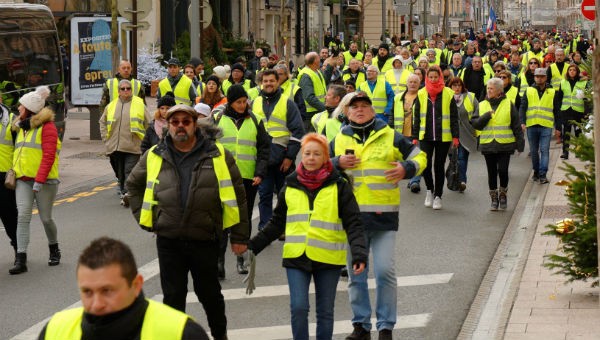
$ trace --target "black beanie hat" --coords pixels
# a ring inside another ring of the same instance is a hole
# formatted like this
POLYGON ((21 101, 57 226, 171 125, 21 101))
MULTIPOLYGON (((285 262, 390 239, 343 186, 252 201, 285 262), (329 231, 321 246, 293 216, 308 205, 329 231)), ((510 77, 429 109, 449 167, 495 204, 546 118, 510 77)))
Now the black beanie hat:
POLYGON ((382 43, 379 45, 379 49, 383 48, 387 50, 389 52, 390 47, 389 46, 387 43, 382 43))
POLYGON ((157 100, 157 108, 159 108, 162 106, 167 106, 172 107, 176 105, 176 103, 174 97, 174 93, 172 92, 168 92, 162 96, 161 97, 161 98, 157 100))
POLYGON ((227 94, 227 101, 228 103, 232 103, 242 97, 244 97, 248 98, 248 95, 242 85, 236 84, 237 85, 233 85, 228 89, 227 94))
POLYGON ((243 65, 240 63, 234 63, 231 67, 231 71, 236 70, 236 69, 241 71, 243 74, 245 71, 243 65))
POLYGON ((212 75, 210 76, 206 79, 205 83, 208 83, 210 81, 214 81, 217 85, 219 88, 221 84, 220 81, 220 80, 216 75, 212 75))

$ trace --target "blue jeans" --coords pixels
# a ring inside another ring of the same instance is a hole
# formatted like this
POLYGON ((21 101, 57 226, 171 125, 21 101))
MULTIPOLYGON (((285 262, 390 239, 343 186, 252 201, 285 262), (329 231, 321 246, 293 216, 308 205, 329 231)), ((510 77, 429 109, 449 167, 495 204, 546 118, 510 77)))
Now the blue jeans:
POLYGON ((420 184, 421 176, 415 176, 410 179, 408 187, 410 188, 410 186, 414 183, 420 184))
POLYGON ((340 269, 317 270, 319 271, 309 272, 294 268, 286 268, 290 295, 291 325, 294 340, 309 340, 309 332, 308 313, 310 308, 309 299, 309 287, 312 275, 315 282, 316 318, 317 322, 316 331, 316 340, 328 340, 332 338, 334 321, 334 307, 337 285, 340 274, 340 269))
MULTIPOLYGON (((395 245, 396 231, 385 231, 365 230, 367 244, 367 248, 370 248, 376 284, 376 314, 377 320, 376 329, 379 331, 383 329, 393 329, 396 322, 397 314, 397 281, 395 271, 395 245)), ((367 282, 369 265, 365 269, 360 275, 354 275, 352 269, 352 259, 349 252, 347 257, 349 278, 349 296, 353 314, 352 324, 357 323, 361 324, 363 328, 370 331, 372 327, 371 320, 371 309, 368 286, 367 282)))
POLYGON ((458 150, 458 163, 459 181, 462 182, 467 182, 467 171, 469 155, 469 151, 468 151, 461 145, 459 145, 458 150))
MULTIPOLYGON (((267 174, 258 187, 259 199, 258 205, 260 218, 258 227, 260 231, 268 223, 272 216, 273 212, 273 193, 279 193, 284 184, 286 174, 282 173, 279 169, 280 165, 276 165, 274 166, 269 166, 267 174)), ((291 168, 290 168, 290 170, 296 170, 291 168)))
POLYGON ((544 127, 539 125, 535 125, 533 126, 527 127, 527 135, 531 153, 532 165, 534 173, 536 173, 540 176, 545 176, 548 170, 550 141, 552 136, 553 128, 544 127))

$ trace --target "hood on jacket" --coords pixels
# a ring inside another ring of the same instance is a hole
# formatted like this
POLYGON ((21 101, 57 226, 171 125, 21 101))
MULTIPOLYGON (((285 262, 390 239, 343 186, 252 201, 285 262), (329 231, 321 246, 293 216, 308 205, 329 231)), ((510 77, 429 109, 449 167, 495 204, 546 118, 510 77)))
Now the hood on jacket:
MULTIPOLYGON (((45 123, 55 120, 55 112, 49 107, 45 107, 38 113, 30 117, 30 129, 35 129, 41 126, 45 123)), ((17 124, 22 120, 16 119, 13 124, 12 129, 13 131, 17 131, 21 128, 17 124)))

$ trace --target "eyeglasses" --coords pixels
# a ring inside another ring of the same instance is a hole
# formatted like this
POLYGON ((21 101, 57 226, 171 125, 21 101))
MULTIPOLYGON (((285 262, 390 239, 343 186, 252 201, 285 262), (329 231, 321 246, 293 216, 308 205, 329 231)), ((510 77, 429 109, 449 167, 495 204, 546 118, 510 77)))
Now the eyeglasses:
POLYGON ((179 127, 177 126, 182 125, 185 127, 186 127, 193 123, 193 121, 189 119, 185 119, 180 121, 181 120, 173 119, 171 121, 170 119, 170 124, 175 127, 179 127))
POLYGON ((120 90, 123 91, 130 91, 131 89, 131 87, 120 87, 120 90))
POLYGON ((539 65, 539 63, 535 62, 529 62, 529 65, 536 64, 534 65, 539 65))

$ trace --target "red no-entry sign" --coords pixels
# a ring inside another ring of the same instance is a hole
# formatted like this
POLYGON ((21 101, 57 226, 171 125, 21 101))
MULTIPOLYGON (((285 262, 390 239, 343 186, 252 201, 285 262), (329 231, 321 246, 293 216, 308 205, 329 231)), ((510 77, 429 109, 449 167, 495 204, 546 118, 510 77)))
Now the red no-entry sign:
POLYGON ((581 10, 583 17, 594 22, 596 14, 595 4, 595 0, 583 0, 582 4, 581 5, 581 10))

